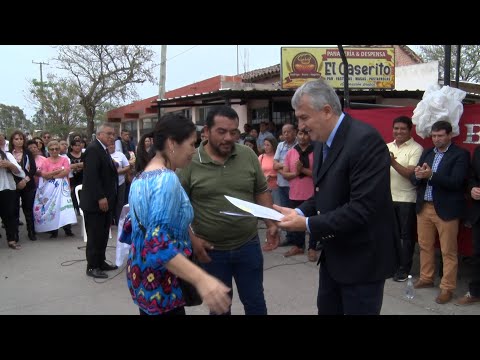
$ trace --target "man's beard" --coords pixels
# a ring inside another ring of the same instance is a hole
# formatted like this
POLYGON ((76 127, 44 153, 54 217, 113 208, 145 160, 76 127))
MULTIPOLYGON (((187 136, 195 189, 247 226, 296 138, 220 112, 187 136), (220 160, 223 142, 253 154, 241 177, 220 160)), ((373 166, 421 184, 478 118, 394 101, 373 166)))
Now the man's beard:
POLYGON ((223 151, 220 145, 214 145, 211 143, 210 142, 211 147, 215 154, 219 155, 220 156, 225 156, 231 154, 233 150, 233 143, 225 144, 223 145, 230 145, 230 149, 225 151, 224 149, 223 151))

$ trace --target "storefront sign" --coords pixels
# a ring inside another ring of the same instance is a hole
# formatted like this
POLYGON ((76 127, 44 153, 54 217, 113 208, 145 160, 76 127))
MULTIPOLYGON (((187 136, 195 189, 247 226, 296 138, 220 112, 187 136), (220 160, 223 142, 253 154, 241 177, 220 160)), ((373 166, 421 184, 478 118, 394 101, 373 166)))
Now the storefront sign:
POLYGON ((332 87, 342 89, 344 85, 344 75, 349 77, 349 89, 395 89, 395 59, 394 48, 344 48, 348 63, 348 68, 344 67, 338 48, 317 48, 281 47, 281 70, 282 88, 287 89, 297 88, 307 81, 322 78, 328 82, 332 87))

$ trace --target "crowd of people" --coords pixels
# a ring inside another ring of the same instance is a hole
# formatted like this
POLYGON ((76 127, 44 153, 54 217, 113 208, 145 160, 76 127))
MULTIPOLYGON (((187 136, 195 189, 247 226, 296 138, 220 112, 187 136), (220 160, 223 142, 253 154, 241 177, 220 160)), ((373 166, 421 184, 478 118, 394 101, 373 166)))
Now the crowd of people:
MULTIPOLYGON (((385 280, 405 281, 411 270, 416 239, 420 250, 420 275, 413 287, 419 289, 435 286, 435 240, 439 237, 443 269, 436 303, 444 304, 452 300, 457 280, 457 235, 460 221, 468 218, 473 227, 474 255, 480 255, 480 148, 476 149, 471 164, 469 153, 452 143, 452 125, 447 121, 437 121, 431 128, 433 147, 425 150, 411 136, 412 120, 404 116, 393 119, 393 141, 387 144, 374 128, 344 113, 335 90, 321 79, 306 83, 297 89, 291 101, 299 127, 286 123, 278 133, 275 126, 265 122, 257 129, 246 123, 242 134, 239 130, 239 116, 230 106, 213 106, 207 115, 199 144, 194 123, 181 115, 169 113, 161 117, 153 131, 142 136, 135 148, 128 131, 122 130, 118 137, 112 124, 105 123, 97 129, 96 138, 88 146, 80 136, 74 136, 70 141, 51 139, 49 132, 29 141, 21 131, 11 133, 7 151, 5 135, 0 134, 0 198, 16 206, 0 208, 10 249, 20 249, 18 232, 20 203, 24 213, 29 240, 36 241, 36 232, 49 232, 54 239, 61 227, 67 236, 73 236, 70 225, 76 222, 75 210, 83 209, 87 239, 87 275, 96 278, 108 278, 107 272, 118 268, 107 263, 105 254, 110 226, 118 223, 122 207, 128 202, 131 243, 127 264, 127 287, 141 315, 184 315, 186 305, 180 281, 192 283, 212 314, 229 314, 235 284, 246 315, 264 315, 268 313, 263 284, 263 251, 271 251, 282 245, 291 245, 284 257, 307 254, 307 260, 320 263, 317 296, 317 313, 327 315, 354 314, 379 314, 382 308, 385 280), (266 219, 266 239, 259 239, 256 217, 233 217, 221 211, 238 212, 225 195, 275 209, 285 216, 278 222, 266 219), (83 187, 78 205, 73 189, 81 183, 83 187), (467 189, 474 206, 468 211, 465 196, 467 189)), ((480 302, 480 270, 477 266, 467 294, 456 301, 460 305, 480 302)))

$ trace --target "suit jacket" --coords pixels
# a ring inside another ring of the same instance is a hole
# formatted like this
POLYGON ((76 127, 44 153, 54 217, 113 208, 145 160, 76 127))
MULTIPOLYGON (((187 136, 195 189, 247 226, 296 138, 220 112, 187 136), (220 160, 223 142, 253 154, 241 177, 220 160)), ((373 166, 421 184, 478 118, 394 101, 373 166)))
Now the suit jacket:
POLYGON ((111 211, 115 208, 118 188, 118 174, 110 155, 103 148, 98 140, 93 140, 88 146, 85 152, 85 156, 83 174, 83 186, 80 195, 80 206, 83 211, 94 212, 99 212, 98 200, 106 197, 108 199, 109 211, 111 211))
MULTIPOLYGON (((425 201, 424 199, 426 188, 428 181, 433 187, 433 203, 437 214, 441 219, 445 221, 463 217, 465 215, 466 203, 465 192, 469 166, 469 153, 464 149, 460 148, 452 143, 447 151, 444 155, 436 171, 430 180, 426 179, 417 180, 414 173, 410 178, 412 183, 417 186, 416 211, 418 215, 422 209, 425 201)), ((425 149, 417 164, 421 166, 425 163, 432 167, 435 155, 434 148, 425 149)))
POLYGON ((323 242, 323 249, 320 259, 327 268, 331 276, 338 282, 346 284, 374 282, 391 277, 396 269, 394 213, 390 189, 390 158, 388 148, 379 133, 369 125, 353 119, 347 114, 338 129, 325 162, 322 164, 322 143, 315 143, 313 178, 315 189, 314 196, 305 202, 299 207, 308 218, 308 222, 312 237, 323 242))
POLYGON ((480 187, 480 146, 477 146, 474 151, 471 166, 471 172, 469 177, 468 188, 468 198, 471 199, 472 205, 470 209, 469 219, 472 224, 477 223, 480 217, 480 200, 475 200, 471 198, 471 191, 473 187, 480 187))

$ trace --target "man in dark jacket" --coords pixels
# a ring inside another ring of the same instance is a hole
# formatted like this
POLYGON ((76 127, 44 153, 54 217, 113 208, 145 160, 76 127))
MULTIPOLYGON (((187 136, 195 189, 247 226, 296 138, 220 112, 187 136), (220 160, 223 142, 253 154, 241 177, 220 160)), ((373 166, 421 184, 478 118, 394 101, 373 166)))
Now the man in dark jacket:
POLYGON ((452 299, 457 280, 458 261, 457 254, 457 239, 459 223, 464 214, 466 207, 465 195, 464 195, 469 166, 469 153, 451 142, 452 136, 452 125, 446 121, 438 121, 432 125, 431 134, 434 147, 424 151, 411 178, 412 183, 417 186, 417 194, 416 205, 418 242, 420 250, 420 278, 414 283, 416 289, 434 287, 435 259, 435 243, 438 232, 443 262, 443 276, 439 286, 441 290, 436 299, 437 304, 445 304, 452 299))
POLYGON ((118 174, 107 148, 110 145, 114 145, 115 135, 115 130, 111 124, 103 124, 98 129, 96 135, 96 139, 89 144, 85 152, 85 157, 83 174, 83 187, 80 196, 80 206, 84 212, 87 237, 86 255, 87 259, 87 275, 97 278, 106 278, 109 276, 103 271, 114 270, 118 268, 105 262, 105 255, 113 213, 116 203, 118 184, 118 174))
POLYGON ((473 153, 471 168, 472 171, 469 180, 468 193, 472 199, 472 206, 470 210, 470 221, 472 225, 473 255, 474 259, 472 275, 472 279, 469 283, 469 290, 465 295, 457 300, 456 305, 468 305, 476 303, 480 303, 480 146, 477 146, 473 153))
POLYGON ((298 88, 291 101, 301 130, 309 133, 312 141, 320 141, 315 144, 313 178, 315 195, 295 210, 274 206, 286 216, 279 223, 279 227, 294 231, 309 231, 311 236, 323 244, 323 250, 320 256, 320 277, 317 301, 318 313, 331 315, 348 314, 379 314, 382 306, 385 279, 391 277, 396 269, 394 213, 390 189, 390 158, 388 149, 383 139, 375 129, 343 113, 335 90, 322 80, 308 82, 298 88))

